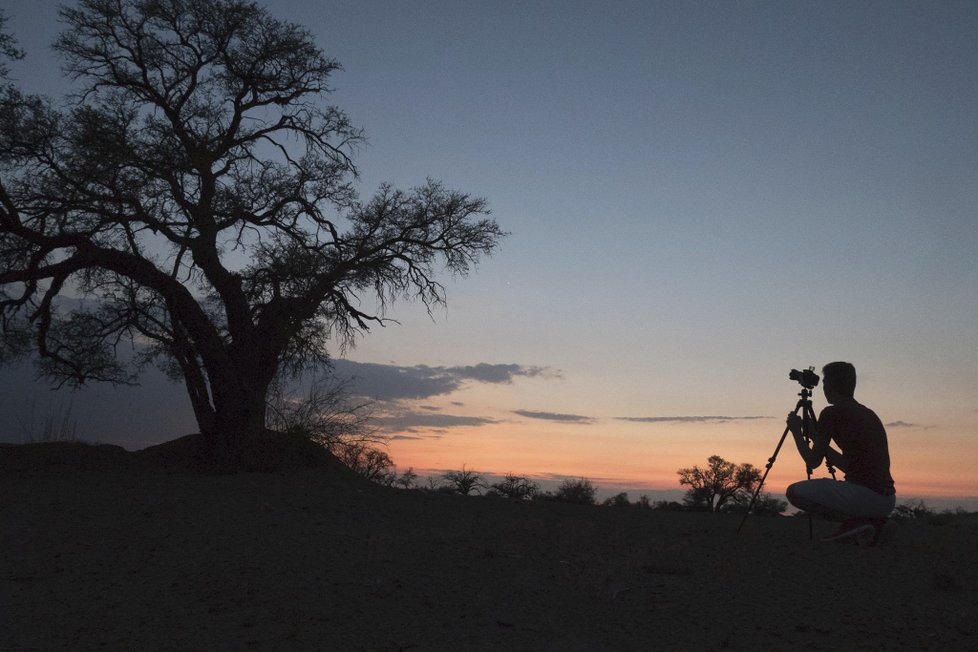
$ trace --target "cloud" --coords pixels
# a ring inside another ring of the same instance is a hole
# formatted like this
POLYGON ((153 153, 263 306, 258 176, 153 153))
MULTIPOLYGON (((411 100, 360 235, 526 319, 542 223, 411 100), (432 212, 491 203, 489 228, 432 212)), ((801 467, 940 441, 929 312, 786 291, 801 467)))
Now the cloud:
POLYGON ((621 481, 610 477, 587 475, 576 475, 547 472, 531 475, 532 479, 557 483, 561 483, 568 480, 573 481, 578 481, 585 478, 598 488, 603 484, 617 484, 621 481))
POLYGON ((898 420, 884 424, 886 428, 912 428, 919 427, 918 424, 910 423, 898 420))
POLYGON ((744 416, 740 417, 724 416, 667 416, 665 417, 616 417, 617 420, 639 423, 721 423, 733 421, 756 420, 769 419, 774 417, 758 416, 744 416))
POLYGON ((429 429, 445 429, 459 427, 479 427, 498 423, 495 419, 484 417, 465 416, 446 414, 439 414, 409 410, 394 411, 386 415, 375 417, 372 422, 383 432, 414 433, 420 428, 429 429))
POLYGON ((472 366, 462 366, 446 368, 440 367, 434 369, 454 374, 461 378, 487 383, 502 383, 507 384, 511 382, 513 378, 518 376, 529 377, 560 377, 560 372, 543 367, 533 366, 526 367, 515 364, 496 364, 480 363, 472 366))
POLYGON ((572 423, 589 424, 595 422, 592 417, 577 415, 525 410, 515 410, 513 413, 527 418, 572 423))
POLYGON ((424 365, 406 366, 358 362, 342 359, 333 362, 333 373, 338 379, 349 380, 349 390, 355 394, 383 401, 406 400, 418 400, 452 393, 467 383, 509 384, 519 377, 532 377, 560 378, 559 372, 550 368, 515 364, 497 364, 481 363, 469 366, 433 367, 424 365))

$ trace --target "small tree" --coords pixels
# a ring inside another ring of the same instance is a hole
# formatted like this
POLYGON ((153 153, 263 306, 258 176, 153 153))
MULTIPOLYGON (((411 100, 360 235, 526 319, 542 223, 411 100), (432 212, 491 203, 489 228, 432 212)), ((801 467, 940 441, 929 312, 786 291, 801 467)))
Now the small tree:
POLYGON ((735 502, 745 496, 748 501, 754 489, 760 481, 761 474, 757 468, 750 464, 737 465, 716 455, 708 457, 708 466, 704 469, 697 467, 683 468, 676 472, 680 477, 680 484, 690 487, 684 500, 690 509, 700 509, 717 512, 722 511, 729 501, 735 502))
POLYGON ((585 478, 578 479, 566 479, 561 483, 556 491, 553 495, 553 499, 557 501, 578 504, 593 505, 596 501, 596 497, 597 489, 589 479, 585 478))
POLYGON ((415 488, 418 476, 413 470, 413 467, 409 467, 404 473, 396 477, 393 483, 396 486, 405 489, 410 489, 415 488))
POLYGON ((629 507, 633 504, 629 501, 627 492, 620 492, 614 496, 606 499, 602 503, 603 506, 618 507, 629 507))
POLYGON ((485 485, 481 474, 472 470, 467 470, 463 464, 462 469, 457 471, 448 471, 443 476, 446 485, 456 492, 463 495, 468 495, 474 490, 481 490, 485 485))
POLYGON ((689 507, 685 504, 674 501, 659 500, 652 503, 652 509, 657 511, 676 512, 684 512, 689 510, 689 507))
POLYGON ((536 496, 539 492, 539 485, 525 477, 512 474, 507 474, 502 481, 492 484, 490 488, 492 492, 517 501, 529 500, 536 496))
POLYGON ((352 443, 341 446, 338 451, 338 458, 354 472, 372 482, 389 486, 393 483, 396 477, 395 465, 389 455, 383 451, 363 443, 352 443))

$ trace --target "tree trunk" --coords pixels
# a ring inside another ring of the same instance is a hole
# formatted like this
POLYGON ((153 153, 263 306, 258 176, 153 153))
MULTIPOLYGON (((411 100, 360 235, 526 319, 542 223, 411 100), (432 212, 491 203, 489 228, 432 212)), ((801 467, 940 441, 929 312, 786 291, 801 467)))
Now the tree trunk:
POLYGON ((249 368, 243 371, 239 364, 237 373, 223 374, 210 374, 213 405, 213 419, 208 419, 210 424, 202 423, 198 416, 198 422, 208 443, 212 460, 219 471, 229 472, 265 470, 270 462, 263 453, 268 444, 265 432, 266 400, 272 374, 263 369, 249 368), (205 425, 210 425, 209 431, 205 431, 205 425))
POLYGON ((258 453, 263 438, 265 421, 264 397, 245 395, 226 400, 215 410, 214 431, 210 438, 212 446, 212 458, 219 470, 229 472, 256 470, 261 470, 262 462, 258 453))

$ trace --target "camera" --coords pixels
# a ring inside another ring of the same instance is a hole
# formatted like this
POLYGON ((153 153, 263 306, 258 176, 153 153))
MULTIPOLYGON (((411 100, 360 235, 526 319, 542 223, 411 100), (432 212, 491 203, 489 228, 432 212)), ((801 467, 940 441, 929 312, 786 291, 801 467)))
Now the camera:
POLYGON ((814 371, 814 367, 810 367, 802 371, 793 368, 789 374, 789 380, 793 380, 798 382, 805 388, 810 390, 817 386, 820 378, 814 371))

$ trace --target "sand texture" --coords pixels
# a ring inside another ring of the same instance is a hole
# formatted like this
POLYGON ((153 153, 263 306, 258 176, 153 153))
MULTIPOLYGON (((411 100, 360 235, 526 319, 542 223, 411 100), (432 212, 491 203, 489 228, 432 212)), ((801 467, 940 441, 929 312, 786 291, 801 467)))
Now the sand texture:
MULTIPOLYGON (((504 650, 978 650, 978 520, 973 516, 902 523, 890 544, 879 548, 809 542, 807 518, 750 518, 738 538, 738 517, 466 497, 368 486, 338 469, 216 475, 108 464, 0 465, 0 651, 17 650, 504 650)), ((816 523, 816 537, 834 529, 830 523, 816 523)))

